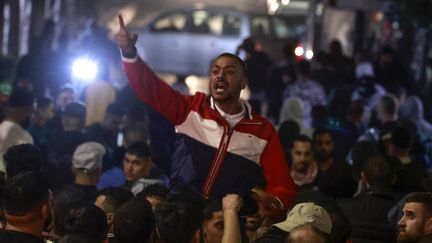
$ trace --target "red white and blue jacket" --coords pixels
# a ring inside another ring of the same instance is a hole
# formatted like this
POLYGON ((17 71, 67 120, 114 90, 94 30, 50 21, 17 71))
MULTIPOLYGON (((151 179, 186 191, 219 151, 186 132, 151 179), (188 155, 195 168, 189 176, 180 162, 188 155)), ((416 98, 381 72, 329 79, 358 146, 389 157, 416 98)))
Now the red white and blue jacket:
POLYGON ((203 93, 198 92, 192 96, 182 95, 158 78, 148 66, 140 59, 124 59, 123 64, 131 86, 139 99, 150 106, 175 125, 177 137, 171 167, 171 183, 174 188, 192 190, 201 194, 206 198, 220 198, 229 193, 235 193, 241 195, 248 195, 253 187, 262 186, 268 192, 279 198, 286 208, 290 208, 295 192, 295 187, 288 168, 277 133, 271 124, 265 119, 251 111, 250 107, 245 101, 246 114, 244 118, 231 129, 226 121, 216 109, 212 98, 203 93))

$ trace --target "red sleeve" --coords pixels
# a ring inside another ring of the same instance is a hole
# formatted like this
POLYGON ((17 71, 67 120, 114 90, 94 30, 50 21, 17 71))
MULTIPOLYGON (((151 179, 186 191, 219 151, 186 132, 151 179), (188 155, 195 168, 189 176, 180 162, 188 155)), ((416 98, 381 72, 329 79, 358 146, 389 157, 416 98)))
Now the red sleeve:
POLYGON ((129 61, 123 61, 123 65, 130 84, 135 93, 139 99, 151 107, 166 118, 175 125, 182 123, 186 118, 189 111, 189 104, 191 97, 183 95, 174 90, 167 84, 156 76, 152 70, 138 57, 136 61, 133 62, 129 61))
POLYGON ((293 181, 290 174, 289 168, 287 163, 278 137, 276 132, 274 131, 264 152, 261 158, 261 163, 266 181, 266 191, 279 198, 283 203, 286 210, 291 208, 296 192, 296 186, 293 181))

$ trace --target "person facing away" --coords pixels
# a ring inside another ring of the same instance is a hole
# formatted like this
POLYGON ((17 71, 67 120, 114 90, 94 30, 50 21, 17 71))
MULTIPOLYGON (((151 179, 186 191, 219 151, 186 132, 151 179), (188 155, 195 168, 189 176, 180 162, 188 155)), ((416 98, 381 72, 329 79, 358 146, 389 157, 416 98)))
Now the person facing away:
POLYGON ((122 16, 119 14, 120 29, 118 36, 118 43, 122 52, 125 71, 132 87, 139 98, 175 125, 177 132, 176 149, 173 156, 171 167, 171 181, 173 190, 186 189, 191 190, 207 199, 212 198, 220 198, 229 193, 235 193, 241 195, 250 194, 252 188, 258 186, 263 188, 258 199, 264 203, 268 212, 276 213, 288 209, 295 194, 295 187, 289 175, 289 170, 276 132, 269 121, 251 111, 249 104, 240 100, 240 91, 245 88, 247 84, 245 63, 237 56, 227 53, 219 55, 211 65, 210 80, 209 84, 210 96, 198 92, 192 96, 184 96, 173 90, 156 76, 153 72, 137 55, 135 45, 137 36, 128 32, 124 24, 122 16))
POLYGON ((52 230, 54 219, 54 214, 52 200, 52 196, 47 181, 39 174, 30 171, 20 173, 8 180, 2 189, 1 200, 1 204, 6 224, 5 228, 0 231, 0 242, 15 243, 44 243, 43 232, 48 232, 52 230))
POLYGON ((33 144, 33 139, 30 133, 29 133, 22 127, 26 126, 33 111, 33 107, 34 97, 32 93, 28 91, 20 89, 16 89, 11 95, 8 102, 6 109, 6 117, 0 124, 0 177, 4 176, 5 171, 5 167, 3 159, 3 156, 9 148, 15 145, 27 143, 29 144, 33 144))
POLYGON ((78 146, 74 152, 72 160, 72 166, 71 170, 74 175, 74 183, 65 186, 56 194, 55 200, 56 212, 60 213, 70 205, 76 203, 93 204, 97 197, 97 190, 96 185, 100 177, 102 169, 102 159, 105 153, 105 149, 102 145, 95 142, 87 142, 78 146))
POLYGON ((432 193, 428 192, 422 193, 415 193, 407 198, 403 207, 403 215, 398 224, 398 228, 397 241, 398 243, 431 242, 432 240, 432 193))
POLYGON ((100 191, 98 197, 96 198, 95 205, 104 211, 106 216, 106 220, 108 225, 108 232, 107 237, 109 241, 114 238, 113 230, 112 228, 113 224, 113 220, 115 216, 115 213, 120 206, 130 200, 134 198, 134 195, 128 190, 124 188, 115 187, 109 188, 100 191))

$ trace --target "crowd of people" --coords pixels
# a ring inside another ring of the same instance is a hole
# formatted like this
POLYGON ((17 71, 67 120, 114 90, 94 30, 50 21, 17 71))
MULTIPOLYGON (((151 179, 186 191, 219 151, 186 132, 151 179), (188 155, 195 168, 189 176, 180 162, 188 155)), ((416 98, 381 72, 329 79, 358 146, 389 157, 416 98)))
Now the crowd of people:
POLYGON ((198 92, 191 96, 176 91, 156 75, 137 54, 135 44, 138 36, 129 32, 119 15, 120 30, 117 39, 125 72, 130 84, 118 91, 106 82, 87 85, 82 94, 70 87, 59 87, 47 98, 45 89, 31 83, 35 81, 21 67, 13 91, 2 108, 2 120, 0 124, 0 227, 0 242, 47 242, 72 243, 81 242, 156 243, 317 242, 330 243, 361 242, 432 242, 432 209, 431 150, 432 126, 424 116, 423 100, 417 94, 409 79, 409 74, 397 58, 396 51, 387 46, 374 58, 362 54, 355 62, 344 56, 339 41, 331 42, 329 53, 319 53, 311 62, 294 58, 292 47, 284 46, 284 62, 274 64, 250 37, 239 48, 247 52, 244 60, 233 54, 223 52, 211 64, 209 79, 209 95, 198 92), (249 86, 251 93, 249 102, 240 99, 240 92, 249 86))

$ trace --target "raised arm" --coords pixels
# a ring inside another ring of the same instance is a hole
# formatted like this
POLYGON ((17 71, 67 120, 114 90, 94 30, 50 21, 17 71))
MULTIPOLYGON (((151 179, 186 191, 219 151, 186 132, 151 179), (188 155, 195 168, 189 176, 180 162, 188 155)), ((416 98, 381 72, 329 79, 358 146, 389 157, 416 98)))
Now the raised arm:
POLYGON ((222 238, 221 243, 241 243, 241 236, 239 218, 238 213, 242 205, 242 200, 240 196, 236 194, 228 194, 222 199, 222 203, 224 223, 224 229, 222 238))
POLYGON ((191 97, 186 97, 175 91, 167 84, 158 78, 154 73, 137 55, 137 51, 135 46, 138 37, 135 33, 130 33, 125 26, 123 18, 120 14, 118 18, 120 29, 117 36, 117 41, 122 53, 124 68, 130 84, 137 97, 143 102, 150 106, 156 111, 176 125, 182 123, 185 119, 189 111, 189 104, 191 101, 191 97))

